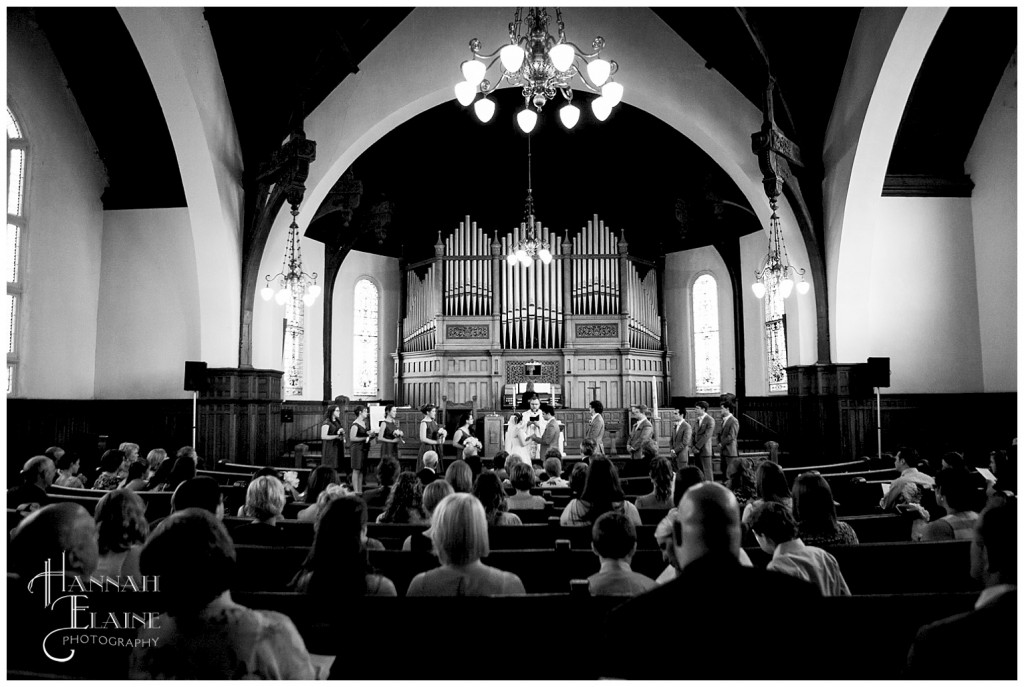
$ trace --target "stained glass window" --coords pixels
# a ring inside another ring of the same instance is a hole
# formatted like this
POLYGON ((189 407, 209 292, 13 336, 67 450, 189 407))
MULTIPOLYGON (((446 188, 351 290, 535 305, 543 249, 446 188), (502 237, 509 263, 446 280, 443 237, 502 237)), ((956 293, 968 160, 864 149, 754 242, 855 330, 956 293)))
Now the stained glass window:
POLYGON ((780 290, 778 273, 770 272, 765 277, 766 294, 763 300, 765 309, 765 341, 769 392, 784 392, 788 390, 787 368, 786 322, 784 300, 780 290))
POLYGON ((699 277, 693 284, 693 344, 695 373, 695 390, 697 394, 719 393, 721 389, 721 377, 717 283, 713 276, 706 274, 699 277))
POLYGON ((361 279, 355 286, 354 339, 354 395, 359 396, 367 396, 376 398, 379 394, 378 385, 378 374, 379 364, 378 360, 379 296, 377 287, 369 279, 361 279))
POLYGON ((20 301, 23 291, 20 266, 25 220, 23 214, 27 144, 23 136, 22 129, 8 106, 6 111, 7 151, 7 254, 7 262, 5 269, 7 276, 8 353, 8 395, 14 393, 16 384, 18 358, 17 329, 20 301))

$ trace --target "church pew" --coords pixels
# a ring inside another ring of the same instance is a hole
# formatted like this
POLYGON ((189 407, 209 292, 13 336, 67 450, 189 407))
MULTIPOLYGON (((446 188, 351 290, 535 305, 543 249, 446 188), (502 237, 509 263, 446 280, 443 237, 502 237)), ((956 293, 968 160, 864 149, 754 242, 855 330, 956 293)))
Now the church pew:
POLYGON ((806 472, 816 471, 824 476, 830 474, 846 472, 854 472, 868 470, 870 463, 865 460, 853 461, 827 464, 823 465, 816 465, 783 467, 782 470, 784 474, 788 479, 791 485, 797 476, 806 472))
POLYGON ((877 513, 877 514, 842 516, 838 519, 849 524, 857 534, 859 543, 900 542, 910 542, 912 519, 902 514, 894 513, 877 513))
POLYGON ((309 546, 297 546, 277 547, 246 545, 236 545, 235 549, 237 562, 235 576, 231 587, 232 591, 284 591, 289 583, 301 567, 309 552, 309 546))
POLYGON ((90 515, 94 515, 96 507, 101 497, 97 496, 93 497, 82 495, 74 495, 59 493, 54 494, 49 494, 50 503, 59 503, 66 502, 75 503, 82 506, 88 511, 90 515))
POLYGON ((546 508, 540 509, 509 509, 509 512, 518 516, 523 524, 538 524, 547 523, 550 517, 560 515, 561 511, 556 511, 553 502, 547 502, 546 508))

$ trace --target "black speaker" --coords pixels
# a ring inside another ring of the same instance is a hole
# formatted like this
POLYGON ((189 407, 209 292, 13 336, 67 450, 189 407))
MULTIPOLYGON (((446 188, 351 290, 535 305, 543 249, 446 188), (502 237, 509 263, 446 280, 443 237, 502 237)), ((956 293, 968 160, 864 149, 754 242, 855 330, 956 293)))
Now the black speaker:
POLYGON ((880 358, 869 357, 867 360, 868 384, 872 387, 890 387, 890 357, 880 358))
POLYGON ((184 375, 184 390, 189 391, 202 391, 206 389, 207 385, 207 363, 196 361, 186 361, 184 375))
POLYGON ((281 423, 292 423, 294 420, 294 410, 291 408, 282 408, 281 413, 281 423))

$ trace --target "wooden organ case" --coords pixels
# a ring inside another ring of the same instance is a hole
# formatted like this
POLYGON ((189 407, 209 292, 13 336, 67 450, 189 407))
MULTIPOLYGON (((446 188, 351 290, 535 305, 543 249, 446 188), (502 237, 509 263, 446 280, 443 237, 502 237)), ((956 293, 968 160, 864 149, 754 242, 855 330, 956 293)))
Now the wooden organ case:
POLYGON ((595 398, 611 409, 638 403, 666 405, 670 383, 670 353, 666 346, 666 329, 656 265, 629 254, 627 242, 595 216, 584 228, 562 237, 537 223, 537 237, 550 245, 553 259, 547 264, 538 260, 527 266, 510 264, 506 258, 511 247, 526 236, 525 223, 504 236, 489 235, 468 217, 448 236, 437 240, 434 258, 402 266, 403 316, 398 324, 399 349, 393 354, 396 402, 417 407, 426 403, 472 403, 478 409, 504 409, 517 404, 527 383, 545 391, 560 408, 584 408, 595 398))

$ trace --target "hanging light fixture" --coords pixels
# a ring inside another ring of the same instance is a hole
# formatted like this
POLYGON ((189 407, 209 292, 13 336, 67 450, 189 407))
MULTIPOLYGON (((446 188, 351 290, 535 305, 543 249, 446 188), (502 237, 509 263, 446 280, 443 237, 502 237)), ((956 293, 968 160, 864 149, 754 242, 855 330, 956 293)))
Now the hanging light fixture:
POLYGON ((291 299, 300 299, 305 306, 311 306, 322 290, 316 283, 317 273, 309 274, 303 271, 301 249, 298 238, 298 226, 296 220, 299 208, 294 203, 291 207, 292 221, 289 228, 288 241, 283 261, 282 271, 273 276, 265 275, 266 285, 260 292, 261 296, 267 302, 273 298, 278 305, 283 305, 291 299), (275 294, 274 281, 278 280, 279 289, 275 294))
POLYGON ((528 134, 537 123, 537 115, 546 103, 560 92, 568 104, 559 111, 561 123, 569 130, 578 122, 580 109, 572 104, 574 82, 600 96, 601 104, 592 105, 596 117, 601 121, 608 117, 612 108, 622 100, 623 86, 609 79, 619 70, 616 62, 603 60, 599 55, 605 46, 605 39, 599 35, 592 42, 592 53, 587 53, 567 40, 560 9, 555 8, 558 39, 550 34, 548 28, 550 18, 546 8, 528 8, 525 27, 523 31, 523 8, 516 8, 514 19, 509 25, 509 43, 490 54, 481 54, 482 43, 476 37, 468 44, 474 56, 461 64, 464 80, 455 85, 455 97, 464 107, 473 104, 478 118, 485 123, 490 120, 494 112, 494 104, 487 96, 505 80, 512 86, 521 86, 525 105, 517 116, 519 127, 528 134), (485 76, 492 66, 500 62, 500 72, 494 85, 485 76), (474 103, 478 90, 482 97, 474 103))
POLYGON ((802 278, 806 271, 790 264, 781 229, 781 223, 777 213, 777 198, 770 198, 772 213, 770 218, 769 241, 768 251, 755 272, 755 281, 752 285, 753 294, 760 300, 767 293, 769 282, 776 282, 783 298, 788 298, 794 289, 794 276, 799 276, 800 281, 795 284, 797 292, 802 295, 808 293, 810 289, 810 284, 802 278))
POLYGON ((506 258, 510 265, 521 264, 525 266, 531 265, 536 259, 540 259, 544 264, 549 264, 553 257, 550 245, 538 237, 537 233, 535 212, 532 194, 532 153, 530 137, 528 135, 528 187, 524 211, 525 237, 521 240, 512 245, 506 258))

